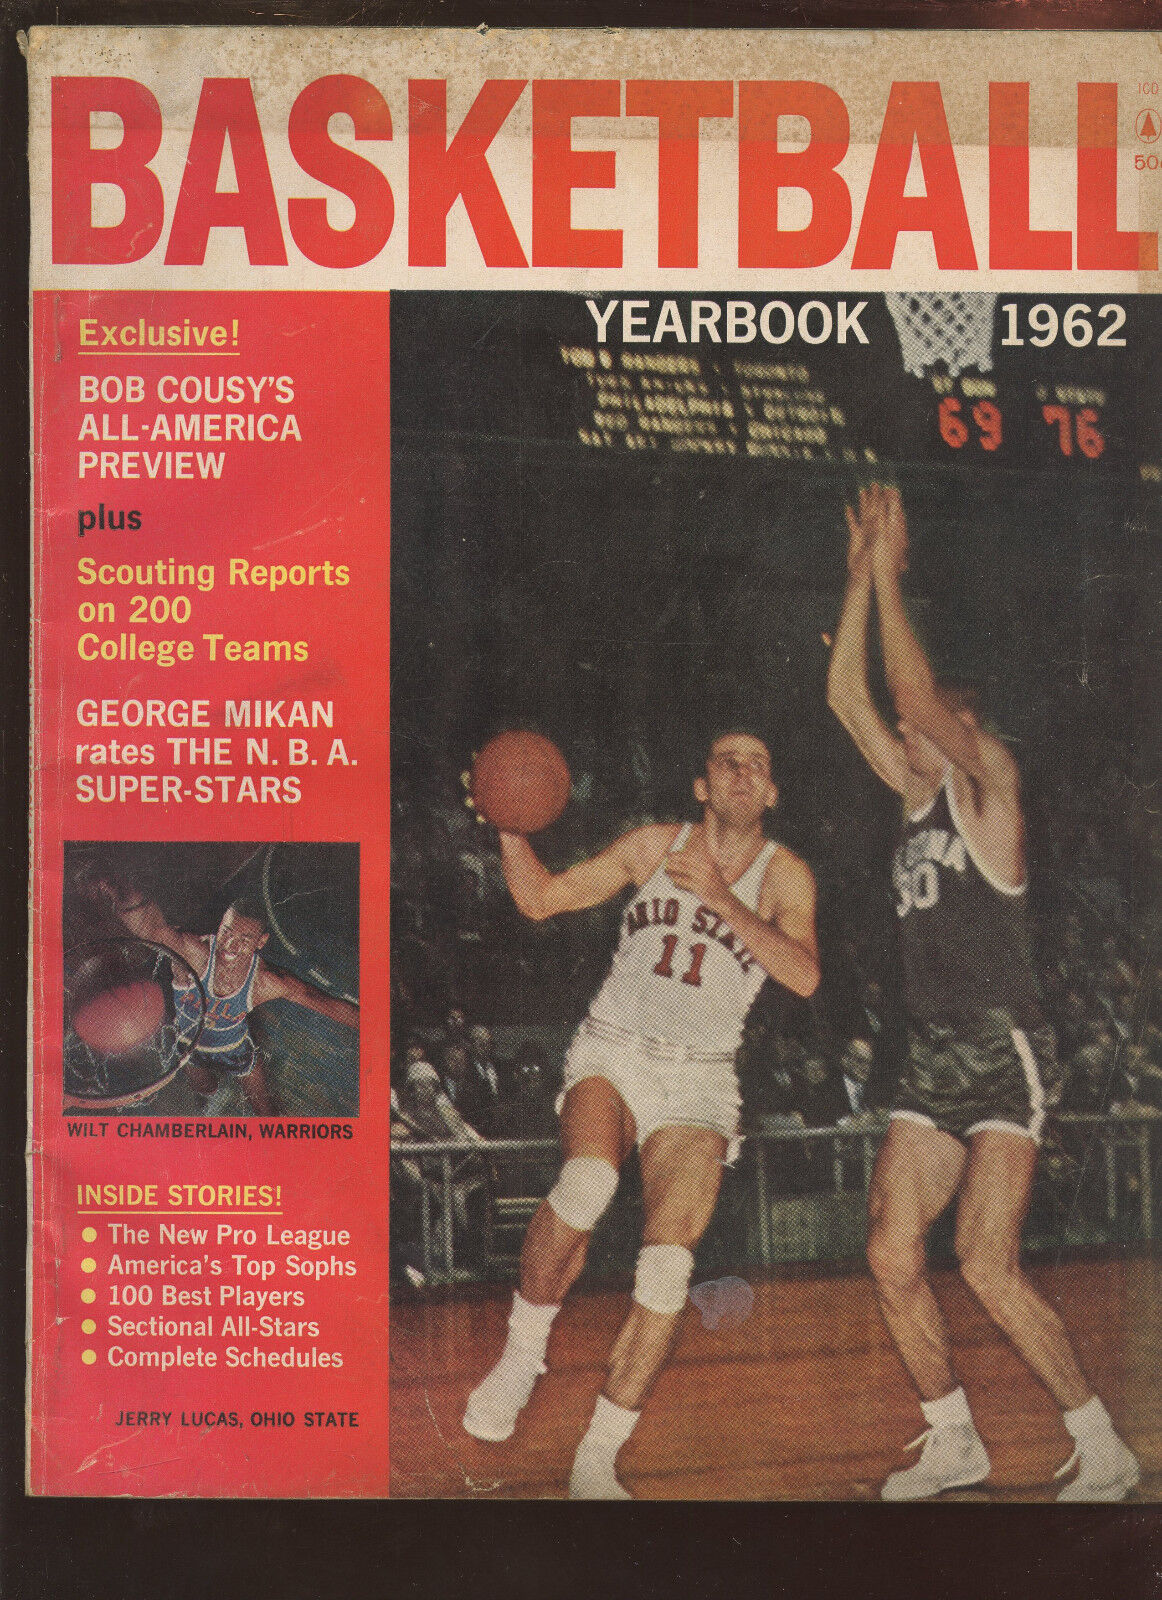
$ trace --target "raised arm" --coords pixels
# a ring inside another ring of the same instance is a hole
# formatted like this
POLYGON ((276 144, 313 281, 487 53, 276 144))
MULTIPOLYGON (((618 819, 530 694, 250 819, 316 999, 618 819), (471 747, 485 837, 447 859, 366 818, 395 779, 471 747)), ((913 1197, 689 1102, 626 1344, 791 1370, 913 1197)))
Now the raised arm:
POLYGON ((859 511, 845 507, 849 531, 848 580, 832 651, 828 677, 828 703, 875 773, 894 789, 903 794, 909 773, 902 745, 882 719, 874 703, 868 683, 867 632, 873 584, 870 547, 863 519, 867 490, 860 493, 859 511))
POLYGON ((655 869, 679 830, 673 824, 654 824, 629 832, 597 855, 554 875, 538 859, 525 835, 500 833, 501 858, 506 881, 518 908, 526 917, 539 922, 562 912, 581 910, 606 902, 630 884, 642 884, 655 869))
POLYGON ((156 903, 136 891, 100 879, 95 886, 100 897, 126 929, 135 937, 151 941, 175 952, 199 972, 206 954, 205 944, 197 936, 171 926, 156 903))
POLYGON ((940 697, 930 665, 907 617, 899 581, 906 564, 907 525, 898 489, 875 484, 868 492, 867 518, 871 528, 872 567, 888 683, 899 718, 927 738, 980 789, 988 780, 979 736, 940 697))
POLYGON ((275 969, 262 962, 254 985, 253 1000, 255 1007, 276 999, 285 999, 351 1028, 357 1028, 359 1024, 359 1007, 351 1003, 331 996, 292 975, 275 969))

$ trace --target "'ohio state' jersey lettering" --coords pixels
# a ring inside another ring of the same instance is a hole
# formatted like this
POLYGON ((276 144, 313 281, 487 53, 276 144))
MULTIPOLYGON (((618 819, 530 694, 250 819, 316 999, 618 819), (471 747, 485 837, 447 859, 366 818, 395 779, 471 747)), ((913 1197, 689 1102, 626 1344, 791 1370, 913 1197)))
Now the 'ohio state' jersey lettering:
POLYGON ((694 934, 707 934, 732 953, 744 972, 749 970, 755 961, 754 955, 717 913, 704 905, 699 905, 691 924, 694 934))
MULTIPOLYGON (((754 954, 723 917, 686 890, 676 890, 663 860, 647 883, 643 884, 624 914, 622 932, 609 975, 591 1006, 590 1015, 618 1027, 679 1043, 705 1053, 731 1053, 737 1048, 745 1016, 766 976, 754 954)), ((732 892, 742 904, 755 911, 768 865, 776 846, 767 842, 746 872, 732 886, 732 892)), ((669 853, 681 850, 691 829, 680 830, 669 853)))
POLYGON ((660 925, 673 926, 677 923, 680 913, 679 902, 671 897, 663 903, 657 898, 647 901, 639 901, 631 907, 626 916, 626 933, 630 935, 643 928, 660 925))

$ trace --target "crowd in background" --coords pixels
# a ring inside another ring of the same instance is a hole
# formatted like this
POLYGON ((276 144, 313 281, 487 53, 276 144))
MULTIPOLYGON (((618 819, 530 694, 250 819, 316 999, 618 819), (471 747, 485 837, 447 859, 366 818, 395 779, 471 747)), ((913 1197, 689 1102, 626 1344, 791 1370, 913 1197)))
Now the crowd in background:
MULTIPOLYGON (((604 974, 616 936, 620 903, 538 925, 519 917, 505 886, 494 836, 466 807, 460 773, 429 771, 426 787, 397 800, 393 828, 393 1026, 396 1138, 554 1138, 563 1046, 604 974), (511 1042, 498 1052, 493 1029, 511 1042)), ((1043 759, 1026 799, 1032 882, 1030 906, 1039 976, 1064 1071, 1061 1111, 1080 1114, 1162 1107, 1162 939, 1154 892, 1162 865, 1162 822, 1142 790, 1112 777, 1081 785, 1043 759)), ((739 1059, 745 1119, 788 1129, 848 1125, 888 1104, 905 1039, 888 871, 893 823, 851 825, 844 796, 836 791, 791 841, 817 866, 823 983, 810 1004, 794 1000, 771 983, 763 989, 749 1019, 739 1059)), ((561 863, 596 849, 605 817, 644 821, 643 791, 662 815, 667 798, 650 794, 650 765, 643 754, 622 761, 625 772, 575 770, 573 802, 552 837, 537 842, 547 858, 561 863)), ((797 1193, 826 1187, 830 1180, 830 1149, 805 1145, 776 1165, 775 1186, 797 1193)), ((1072 1193, 1079 1179, 1066 1141, 1050 1141, 1042 1169, 1072 1193)), ((468 1231, 486 1202, 486 1181, 458 1178, 457 1208, 468 1231)))
POLYGON ((531 1139, 556 1135, 554 1101, 559 1075, 551 1070, 546 1047, 534 1040, 522 1041, 510 1058, 497 1058, 491 1029, 480 1023, 468 1024, 462 1011, 453 1007, 437 1028, 417 1029, 407 1036, 403 1057, 393 1074, 395 1107, 400 1121, 433 1138, 461 1138, 464 1124, 485 1139, 531 1139))
MULTIPOLYGON (((465 807, 458 774, 447 773, 425 796, 397 803, 393 832, 393 1031, 398 1065, 405 1051, 421 1043, 472 1125, 492 1134, 518 1096, 514 1062, 495 1061, 489 1026, 576 1022, 601 979, 616 935, 617 905, 538 925, 520 918, 505 887, 494 835, 465 807)), ((1130 1101, 1162 1106, 1162 1018, 1158 998, 1162 951, 1152 890, 1162 870, 1162 821, 1139 790, 1111 779, 1095 788, 1072 787, 1063 774, 1046 793, 1044 772, 1030 812, 1034 939, 1041 983, 1065 1071, 1064 1110, 1099 1111, 1130 1101)), ((811 1007, 789 1006, 768 986, 753 1014, 739 1065, 752 1110, 821 1124, 887 1101, 902 1037, 885 846, 863 848, 854 829, 829 828, 826 815, 819 820, 827 848, 820 864, 820 938, 825 970, 822 989, 811 1007)), ((570 809, 576 840, 557 836, 554 848, 567 859, 589 848, 584 817, 597 806, 600 781, 583 772, 570 809)), ((547 1085, 562 1064, 535 1051, 537 1077, 547 1085)))

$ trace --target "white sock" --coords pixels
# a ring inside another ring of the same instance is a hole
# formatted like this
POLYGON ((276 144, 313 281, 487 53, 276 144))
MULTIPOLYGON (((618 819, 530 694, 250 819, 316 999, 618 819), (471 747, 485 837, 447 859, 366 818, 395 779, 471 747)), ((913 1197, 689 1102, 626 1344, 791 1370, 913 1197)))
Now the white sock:
POLYGON ((631 1410, 617 1405, 601 1394, 597 1400, 593 1416, 578 1451, 607 1463, 611 1471, 617 1454, 633 1432, 640 1416, 640 1410, 631 1410))
POLYGON ((1063 1412, 1063 1423, 1076 1442, 1100 1432, 1114 1432, 1112 1420, 1099 1397, 1095 1394, 1082 1406, 1063 1412))
POLYGON ((934 1429, 946 1426, 969 1427, 974 1426, 966 1395, 963 1387, 958 1387, 948 1394, 935 1400, 921 1402, 921 1408, 928 1425, 934 1429))
POLYGON ((515 1342, 543 1361, 553 1320, 560 1309, 560 1305, 537 1305, 524 1300, 520 1293, 516 1290, 508 1323, 509 1331, 509 1344, 515 1342))
POLYGON ((641 1412, 620 1407, 602 1395, 598 1399, 589 1426, 576 1451, 570 1480, 569 1493, 571 1499, 624 1500, 631 1498, 619 1482, 614 1469, 617 1455, 636 1425, 641 1412))

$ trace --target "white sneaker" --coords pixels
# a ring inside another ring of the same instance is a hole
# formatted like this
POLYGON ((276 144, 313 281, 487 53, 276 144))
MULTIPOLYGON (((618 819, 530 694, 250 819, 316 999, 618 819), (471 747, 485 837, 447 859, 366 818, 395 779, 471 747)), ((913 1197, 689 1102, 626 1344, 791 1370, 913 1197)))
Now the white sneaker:
POLYGON ((512 1435, 521 1412, 528 1403, 537 1379, 548 1370, 537 1353, 510 1339, 499 1361, 470 1394, 462 1421, 463 1428, 476 1438, 491 1442, 502 1442, 512 1435))
POLYGON ((597 1463, 584 1449, 579 1449, 572 1470, 569 1487, 569 1500, 614 1500, 629 1501, 633 1498, 618 1480, 613 1470, 605 1462, 597 1463))
POLYGON ((949 1488, 966 1486, 983 1481, 990 1472, 989 1456, 974 1425, 944 1425, 928 1429, 905 1448, 910 1450, 922 1445, 921 1456, 911 1468, 892 1473, 883 1484, 880 1497, 886 1501, 910 1501, 930 1498, 949 1488))
POLYGON ((1111 1430, 1103 1430, 1078 1442, 1070 1459, 1054 1476, 1061 1478, 1078 1462, 1077 1475, 1057 1495, 1058 1502, 1115 1502, 1123 1500, 1129 1492, 1137 1486, 1141 1475, 1139 1462, 1127 1445, 1111 1430))

